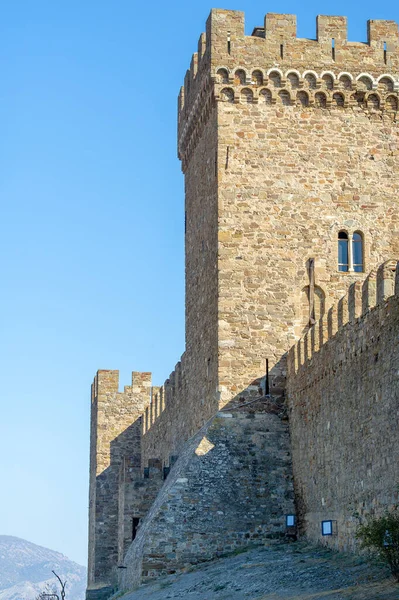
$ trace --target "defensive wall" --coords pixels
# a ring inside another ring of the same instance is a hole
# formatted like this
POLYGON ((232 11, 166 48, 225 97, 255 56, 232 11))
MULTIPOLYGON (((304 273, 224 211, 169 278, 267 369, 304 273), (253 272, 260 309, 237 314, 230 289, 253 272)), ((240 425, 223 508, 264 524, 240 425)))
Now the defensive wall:
POLYGON ((143 517, 148 508, 148 503, 156 497, 162 477, 135 484, 142 479, 141 454, 142 417, 151 400, 151 373, 132 372, 132 385, 124 388, 123 392, 119 392, 119 371, 102 370, 97 373, 92 386, 91 398, 90 486, 89 497, 89 540, 88 587, 116 581, 116 568, 132 539, 132 514, 143 517))
POLYGON ((89 495, 89 567, 88 583, 94 595, 89 597, 97 598, 99 585, 115 585, 117 580, 117 566, 121 564, 142 520, 147 513, 166 477, 186 441, 202 427, 205 418, 203 405, 187 407, 187 389, 183 356, 162 387, 152 386, 151 372, 132 372, 132 386, 124 386, 123 391, 119 391, 119 370, 99 370, 92 385, 91 398, 90 490, 89 495))
POLYGON ((347 295, 334 307, 290 350, 288 364, 288 402, 296 502, 301 533, 310 539, 338 549, 351 550, 356 549, 355 530, 359 523, 371 516, 377 516, 397 505, 399 497, 399 413, 398 408, 399 386, 399 270, 396 261, 388 261, 367 277, 362 285, 357 283, 351 286, 347 295), (333 536, 321 536, 321 521, 333 520, 333 536))
POLYGON ((179 454, 182 446, 188 438, 192 436, 203 424, 202 416, 200 407, 193 406, 191 411, 187 411, 186 404, 187 394, 187 381, 185 365, 185 357, 184 354, 162 387, 152 389, 152 402, 147 408, 143 417, 142 442, 142 466, 146 467, 149 460, 154 458, 159 459, 164 467, 169 467, 173 461, 175 456, 179 454))

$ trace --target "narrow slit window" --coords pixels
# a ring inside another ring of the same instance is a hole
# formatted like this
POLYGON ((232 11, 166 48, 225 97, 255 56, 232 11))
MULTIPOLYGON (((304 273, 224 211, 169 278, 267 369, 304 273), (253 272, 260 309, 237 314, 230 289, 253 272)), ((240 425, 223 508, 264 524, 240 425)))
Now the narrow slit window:
POLYGON ((338 270, 342 272, 347 272, 349 269, 349 254, 348 235, 345 231, 340 231, 338 235, 338 270))
POLYGON ((229 55, 231 52, 231 43, 230 32, 228 32, 227 37, 227 49, 229 55))
POLYGON ((140 522, 140 518, 134 517, 132 519, 132 541, 134 540, 137 534, 138 527, 140 522))
POLYGON ((284 57, 284 45, 282 44, 280 44, 280 58, 283 59, 284 57))
POLYGON ((332 60, 335 61, 335 40, 336 39, 332 38, 332 47, 331 45, 332 53, 332 60))
POLYGON ((363 272, 364 269, 363 264, 363 238, 360 232, 356 232, 353 234, 352 245, 353 266, 354 272, 363 272))
POLYGON ((384 42, 384 63, 387 64, 387 42, 384 42))

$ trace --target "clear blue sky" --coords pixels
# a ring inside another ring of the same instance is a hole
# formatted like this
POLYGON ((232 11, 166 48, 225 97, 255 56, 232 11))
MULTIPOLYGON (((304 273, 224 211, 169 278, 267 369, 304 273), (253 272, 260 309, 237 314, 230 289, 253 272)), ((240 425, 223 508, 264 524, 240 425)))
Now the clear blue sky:
MULTIPOLYGON (((0 534, 16 535, 60 551, 84 565, 86 560, 89 433, 89 394, 91 381, 98 368, 120 369, 122 386, 130 383, 130 370, 152 370, 156 384, 162 384, 184 350, 183 180, 176 154, 176 97, 212 4, 203 0, 192 2, 136 2, 132 0, 2 0, 0 4, 0 247, 1 255, 0 340, 1 390, 0 444, 0 534)), ((247 34, 257 25, 262 25, 265 12, 289 12, 298 14, 298 37, 315 37, 316 13, 348 15, 350 40, 365 41, 367 18, 399 19, 398 1, 268 2, 231 0, 223 7, 245 11, 247 34)))

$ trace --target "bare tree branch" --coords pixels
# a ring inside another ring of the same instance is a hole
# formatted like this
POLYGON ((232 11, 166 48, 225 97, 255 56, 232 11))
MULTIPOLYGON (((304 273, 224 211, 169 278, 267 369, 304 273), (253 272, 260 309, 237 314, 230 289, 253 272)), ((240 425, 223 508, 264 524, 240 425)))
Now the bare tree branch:
POLYGON ((67 581, 66 581, 63 583, 61 579, 57 573, 53 570, 52 569, 52 573, 55 575, 59 582, 61 586, 61 599, 64 600, 65 598, 65 588, 67 581))

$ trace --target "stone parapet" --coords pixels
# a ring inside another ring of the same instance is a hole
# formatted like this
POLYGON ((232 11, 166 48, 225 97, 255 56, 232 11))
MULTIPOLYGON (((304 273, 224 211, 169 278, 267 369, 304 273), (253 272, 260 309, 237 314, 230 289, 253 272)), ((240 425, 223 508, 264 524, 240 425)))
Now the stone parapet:
MULTIPOLYGON (((354 323, 357 319, 362 317, 389 298, 399 292, 398 286, 397 261, 392 259, 385 262, 367 276, 363 282, 357 281, 350 285, 346 294, 321 317, 296 344, 292 346, 288 354, 288 377, 292 379, 302 368, 312 368, 312 358, 321 350, 324 345, 349 323, 354 323)), ((348 348, 344 359, 350 361, 354 348, 348 348)), ((361 349, 363 343, 368 342, 362 336, 358 341, 356 350, 361 349)), ((334 368, 331 362, 324 366, 328 369, 334 368)), ((315 373, 315 377, 319 377, 321 373, 315 373)), ((344 357, 340 356, 340 362, 344 357)))
MULTIPOLYGON (((207 21, 207 32, 200 37, 199 50, 193 57, 179 96, 178 111, 178 152, 185 170, 189 153, 210 113, 215 92, 218 97, 221 89, 214 90, 212 83, 229 85, 224 94, 232 93, 231 85, 265 87, 260 90, 263 94, 272 93, 272 99, 276 99, 280 90, 273 94, 274 87, 285 90, 287 86, 301 89, 294 94, 290 93, 289 102, 307 102, 338 103, 347 106, 354 102, 360 102, 372 108, 384 108, 392 113, 398 110, 399 71, 399 42, 398 25, 395 21, 373 20, 367 22, 367 43, 347 41, 347 17, 318 16, 316 24, 316 39, 301 39, 296 37, 296 16, 270 13, 265 16, 264 27, 256 27, 251 37, 244 34, 244 12, 213 9, 207 21), (326 89, 326 94, 317 96, 312 89, 326 89)), ((255 102, 259 96, 256 92, 247 93, 246 87, 233 91, 236 101, 244 94, 244 102, 253 97, 255 102)))
POLYGON ((398 269, 395 261, 387 261, 368 277, 362 285, 358 283, 352 285, 347 295, 291 350, 288 362, 288 402, 294 477, 300 532, 312 540, 340 550, 356 550, 356 527, 370 517, 382 515, 386 511, 394 508, 398 504, 399 423, 397 406, 399 394, 398 372, 399 360, 399 306, 398 269), (333 520, 333 536, 321 536, 321 521, 333 520))

